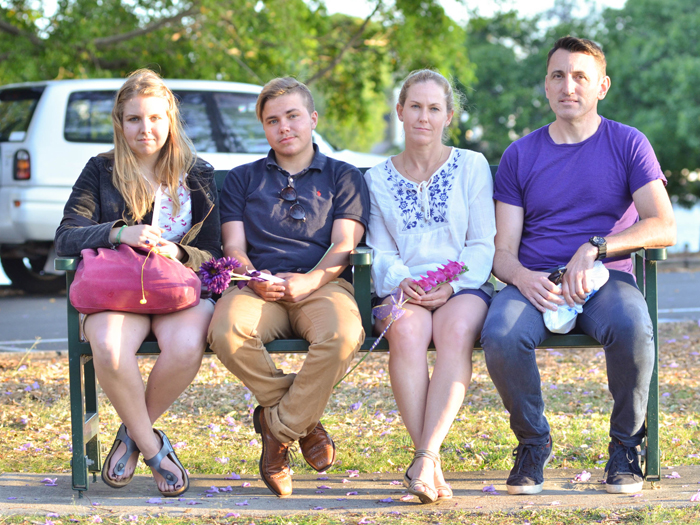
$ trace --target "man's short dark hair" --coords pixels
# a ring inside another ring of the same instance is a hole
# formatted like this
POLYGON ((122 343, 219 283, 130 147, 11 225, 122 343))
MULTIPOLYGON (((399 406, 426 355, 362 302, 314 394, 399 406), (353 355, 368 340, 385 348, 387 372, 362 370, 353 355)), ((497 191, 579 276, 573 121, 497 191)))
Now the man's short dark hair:
POLYGON ((571 53, 581 53, 589 55, 593 57, 603 76, 606 76, 606 61, 605 56, 602 50, 597 44, 590 40, 586 39, 582 39, 570 36, 566 36, 561 38, 554 44, 553 48, 549 51, 547 59, 547 70, 552 56, 558 49, 563 49, 571 53))

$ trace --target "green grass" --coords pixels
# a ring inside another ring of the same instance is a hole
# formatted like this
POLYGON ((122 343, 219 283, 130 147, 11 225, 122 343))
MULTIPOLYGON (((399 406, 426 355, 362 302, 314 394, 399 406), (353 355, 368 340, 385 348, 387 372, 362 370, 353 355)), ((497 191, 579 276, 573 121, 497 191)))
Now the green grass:
POLYGON ((404 513, 363 515, 355 513, 333 514, 313 514, 259 518, 239 518, 221 513, 202 516, 175 517, 166 515, 139 515, 136 521, 130 521, 130 515, 117 515, 95 514, 91 516, 72 515, 52 516, 0 516, 0 525, 63 525, 69 523, 115 525, 130 523, 145 525, 172 525, 184 523, 195 525, 201 525, 221 523, 231 525, 346 525, 350 524, 403 525, 446 524, 483 525, 585 525, 598 523, 647 525, 668 524, 700 525, 700 507, 693 507, 669 509, 654 507, 613 512, 603 509, 579 511, 562 511, 550 510, 539 512, 498 513, 482 514, 469 512, 428 510, 420 513, 404 513))
MULTIPOLYGON (((0 472, 69 472, 70 444, 67 356, 49 358, 50 354, 20 356, 0 355, 0 472)), ((194 382, 157 424, 178 444, 178 455, 192 475, 237 473, 256 474, 260 448, 250 420, 255 401, 245 387, 212 356, 207 356, 194 382)), ((607 389, 604 357, 599 349, 538 351, 547 414, 553 431, 555 457, 550 467, 592 470, 603 467, 607 458, 608 422, 613 403, 607 389)), ((398 415, 389 384, 387 354, 372 355, 336 390, 322 420, 338 446, 338 471, 355 468, 361 472, 402 472, 410 461, 413 447, 398 415)), ((660 325, 661 452, 663 465, 700 465, 700 355, 700 327, 694 323, 660 325)), ((482 352, 475 353, 473 379, 463 406, 442 448, 444 471, 487 470, 508 470, 512 465, 512 450, 515 445, 506 414, 485 367, 482 352)), ((454 514, 454 522, 475 523, 534 523, 590 523, 598 521, 594 512, 552 512, 527 518, 528 514, 499 518, 454 514)), ((116 415, 105 397, 100 397, 102 447, 109 447, 119 424, 116 415)), ((663 513, 685 512, 684 520, 697 511, 653 509, 650 514, 639 511, 633 521, 621 514, 616 523, 664 523, 663 513)), ((303 356, 275 356, 278 365, 287 370, 295 370, 303 363, 303 356)), ((155 359, 143 357, 140 361, 145 378, 155 359)), ((322 523, 311 515, 292 523, 322 523)), ((313 473, 303 462, 295 466, 296 472, 313 473)), ((255 523, 288 523, 271 518, 255 523)), ((140 463, 139 474, 147 474, 146 467, 140 463)), ((396 523, 393 517, 375 519, 396 523)))

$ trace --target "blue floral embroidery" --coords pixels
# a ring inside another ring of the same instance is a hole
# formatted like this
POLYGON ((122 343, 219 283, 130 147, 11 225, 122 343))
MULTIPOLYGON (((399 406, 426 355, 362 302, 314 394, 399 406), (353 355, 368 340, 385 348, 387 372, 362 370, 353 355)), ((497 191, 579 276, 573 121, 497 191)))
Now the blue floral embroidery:
POLYGON ((425 221, 425 215, 421 207, 416 184, 408 181, 391 169, 389 161, 385 163, 383 168, 386 174, 390 188, 393 192, 393 198, 398 206, 403 224, 401 230, 406 231, 416 228, 429 229, 438 224, 447 222, 447 209, 456 169, 462 153, 458 150, 454 150, 454 154, 443 169, 438 173, 434 175, 430 184, 424 191, 428 191, 430 208, 430 218, 425 221))

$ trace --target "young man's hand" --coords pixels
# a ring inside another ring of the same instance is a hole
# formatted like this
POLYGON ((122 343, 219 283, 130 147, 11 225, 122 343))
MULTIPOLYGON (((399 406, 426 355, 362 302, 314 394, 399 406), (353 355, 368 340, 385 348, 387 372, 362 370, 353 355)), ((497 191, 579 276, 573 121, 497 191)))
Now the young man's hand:
POLYGON ((307 297, 317 289, 319 285, 318 278, 312 274, 288 273, 279 273, 275 275, 285 280, 285 283, 280 284, 283 288, 283 296, 280 300, 291 302, 297 302, 301 301, 307 297))
MULTIPOLYGON (((281 300, 283 297, 285 288, 283 283, 274 283, 270 281, 257 281, 251 280, 246 283, 254 292, 264 300, 270 302, 281 300)), ((261 273, 271 274, 271 272, 267 270, 262 270, 261 273)))

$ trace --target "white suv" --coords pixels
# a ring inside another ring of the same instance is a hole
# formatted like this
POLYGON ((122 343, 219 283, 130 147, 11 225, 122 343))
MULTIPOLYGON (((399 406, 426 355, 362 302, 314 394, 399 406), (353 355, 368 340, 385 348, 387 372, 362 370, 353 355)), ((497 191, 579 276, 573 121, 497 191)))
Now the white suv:
MULTIPOLYGON (((0 86, 0 261, 5 272, 14 285, 29 292, 50 293, 64 288, 64 278, 53 271, 53 239, 72 186, 89 158, 112 147, 111 110, 115 93, 124 81, 120 79, 94 79, 37 82, 0 86)), ((261 125, 255 117, 255 105, 260 86, 240 83, 186 80, 165 80, 178 97, 187 132, 199 155, 218 169, 228 169, 257 159, 267 154, 269 148, 261 125)), ((383 161, 385 157, 348 151, 335 151, 317 133, 314 138, 323 153, 358 166, 372 166, 383 161)))

